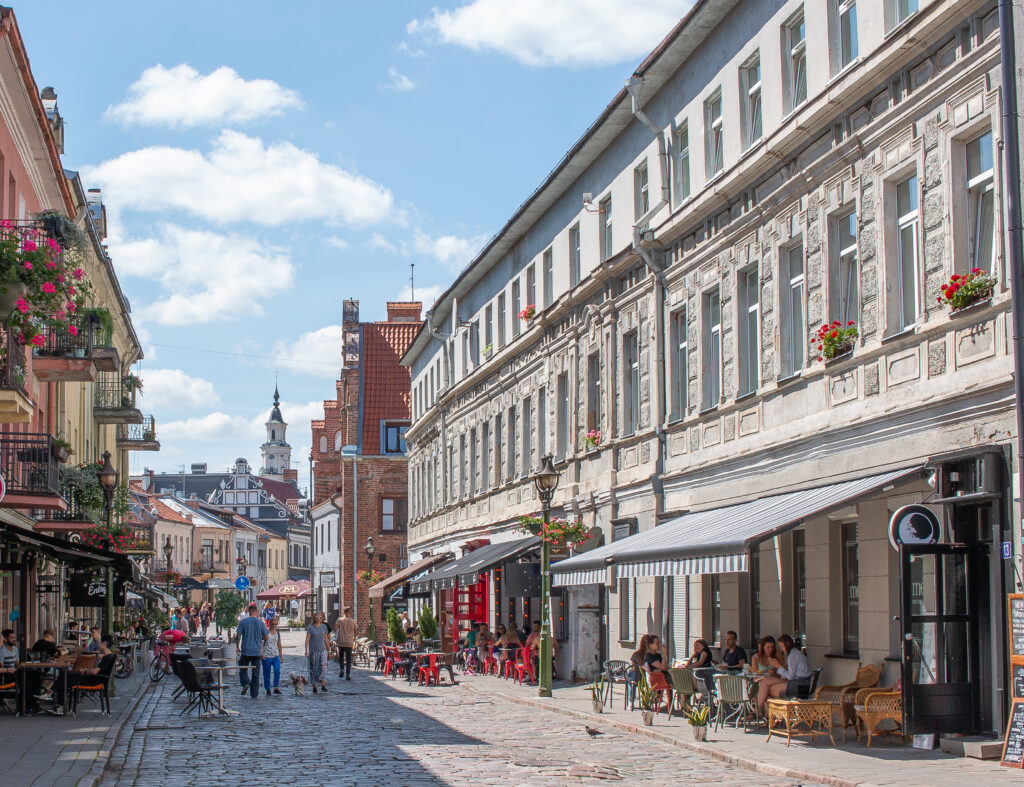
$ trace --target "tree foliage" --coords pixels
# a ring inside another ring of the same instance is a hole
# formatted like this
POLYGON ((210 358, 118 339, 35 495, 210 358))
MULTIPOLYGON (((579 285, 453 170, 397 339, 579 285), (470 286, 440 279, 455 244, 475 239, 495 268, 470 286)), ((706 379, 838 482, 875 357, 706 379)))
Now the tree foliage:
POLYGON ((396 644, 403 644, 407 638, 399 616, 397 612, 393 607, 389 607, 386 614, 388 633, 390 641, 396 644))
POLYGON ((425 605, 420 611, 418 620, 419 624, 421 640, 432 640, 437 638, 438 628, 437 620, 434 616, 430 607, 425 605))
POLYGON ((217 626, 222 629, 231 630, 237 626, 239 613, 247 606, 247 600, 240 592, 230 589, 222 589, 217 592, 215 607, 215 615, 217 626))

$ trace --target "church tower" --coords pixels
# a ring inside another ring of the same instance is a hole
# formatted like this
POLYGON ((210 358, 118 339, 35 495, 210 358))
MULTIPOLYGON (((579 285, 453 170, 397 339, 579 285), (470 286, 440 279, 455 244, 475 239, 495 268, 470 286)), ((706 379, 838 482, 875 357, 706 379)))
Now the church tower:
POLYGON ((283 420, 280 408, 278 388, 275 384, 273 407, 266 425, 267 433, 267 441, 261 446, 262 462, 260 475, 277 480, 285 480, 285 474, 290 468, 290 460, 291 448, 286 439, 286 432, 287 424, 283 420))

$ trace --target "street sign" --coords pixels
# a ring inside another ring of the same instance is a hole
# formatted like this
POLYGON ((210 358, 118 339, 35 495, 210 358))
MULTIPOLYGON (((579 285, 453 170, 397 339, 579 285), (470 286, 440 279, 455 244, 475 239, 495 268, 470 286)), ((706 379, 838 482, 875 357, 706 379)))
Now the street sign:
POLYGON ((250 580, 245 576, 240 576, 236 578, 234 584, 236 589, 243 591, 247 590, 250 586, 250 580))
POLYGON ((234 587, 234 581, 226 578, 207 579, 207 585, 209 589, 230 589, 234 587))
POLYGON ((335 587, 335 576, 333 571, 331 572, 321 572, 319 576, 319 586, 325 588, 331 588, 335 587))

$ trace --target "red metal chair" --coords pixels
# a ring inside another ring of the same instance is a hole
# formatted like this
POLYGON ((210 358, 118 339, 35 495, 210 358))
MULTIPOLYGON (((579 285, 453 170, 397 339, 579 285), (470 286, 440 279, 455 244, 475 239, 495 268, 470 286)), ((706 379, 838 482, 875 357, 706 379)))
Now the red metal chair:
POLYGON ((667 701, 665 705, 665 710, 671 718, 671 710, 673 689, 665 673, 656 671, 648 671, 647 677, 650 688, 656 692, 660 700, 663 692, 667 692, 667 701))
POLYGON ((418 684, 429 686, 431 678, 433 678, 435 685, 439 685, 439 680, 440 672, 438 664, 438 655, 431 653, 427 658, 426 664, 421 658, 419 665, 418 684))
POLYGON ((531 649, 527 647, 523 647, 517 651, 517 658, 515 666, 515 681, 521 683, 528 672, 531 682, 536 682, 536 678, 533 665, 531 649))
POLYGON ((514 676, 516 662, 510 653, 510 657, 506 658, 504 662, 504 678, 507 680, 514 676))

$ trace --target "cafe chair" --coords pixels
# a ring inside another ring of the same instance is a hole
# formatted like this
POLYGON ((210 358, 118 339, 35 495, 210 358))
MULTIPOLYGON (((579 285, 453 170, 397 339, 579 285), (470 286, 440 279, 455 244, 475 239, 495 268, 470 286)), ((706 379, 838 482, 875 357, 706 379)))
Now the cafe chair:
POLYGON ((537 679, 534 670, 531 649, 527 647, 523 647, 518 650, 516 659, 515 670, 515 681, 522 684, 527 674, 528 674, 531 682, 536 682, 537 679))
POLYGON ((179 667, 179 672, 183 685, 189 696, 189 702, 179 716, 183 716, 195 709, 198 716, 207 711, 214 704, 213 693, 215 689, 207 683, 201 682, 195 665, 190 661, 183 661, 179 667))
POLYGON ((99 700, 101 714, 110 716, 109 689, 109 683, 112 675, 95 674, 97 675, 84 675, 79 678, 79 682, 71 687, 72 695, 72 714, 77 715, 80 698, 84 695, 88 698, 93 697, 99 700))
POLYGON ((5 712, 13 714, 17 714, 17 709, 18 687, 17 677, 15 673, 5 673, 0 676, 0 708, 5 712))
POLYGON ((809 682, 805 685, 797 687, 795 695, 795 699, 801 699, 808 700, 814 698, 819 679, 823 668, 817 668, 811 672, 809 682))
POLYGON ((876 687, 881 677, 882 667, 869 664, 858 664, 854 679, 846 684, 825 685, 818 687, 813 696, 817 701, 830 702, 840 709, 841 720, 845 737, 847 727, 856 727, 856 719, 854 707, 855 696, 860 689, 876 687))
POLYGON ((748 707, 749 699, 746 692, 745 681, 740 675, 724 674, 715 674, 714 679, 716 684, 718 699, 717 713, 715 717, 714 730, 717 731, 720 726, 724 727, 731 719, 734 723, 734 727, 738 728, 741 719, 748 707))
POLYGON ((440 676, 440 670, 446 670, 450 677, 451 685, 456 685, 455 672, 454 668, 456 659, 456 653, 452 652, 453 653, 440 654, 438 660, 438 671, 440 676))
POLYGON ((614 685, 621 684, 624 688, 624 710, 631 704, 635 684, 629 677, 630 662, 619 660, 606 660, 602 666, 605 684, 605 695, 602 699, 605 705, 613 705, 614 685))
POLYGON ((689 711, 693 707, 699 704, 700 696, 694 681, 693 670, 689 668, 669 668, 668 673, 675 692, 676 704, 684 713, 689 711))
POLYGON ((671 718, 672 700, 673 689, 666 674, 659 671, 646 672, 646 676, 649 686, 657 694, 660 703, 663 693, 665 693, 665 707, 667 715, 671 718))
POLYGON ((418 669, 418 684, 429 686, 431 678, 433 678, 435 685, 439 685, 440 673, 438 659, 438 654, 432 653, 428 655, 425 663, 421 659, 418 669))
POLYGON ((859 742, 861 729, 865 730, 867 738, 866 745, 870 748, 872 738, 883 735, 899 736, 905 743, 906 739, 903 728, 902 690, 896 689, 880 689, 868 688, 858 690, 855 697, 854 704, 857 722, 858 743, 859 742))
POLYGON ((711 716, 717 715, 717 709, 716 692, 714 682, 715 669, 708 667, 693 668, 694 681, 696 688, 701 697, 701 702, 709 706, 711 716))

